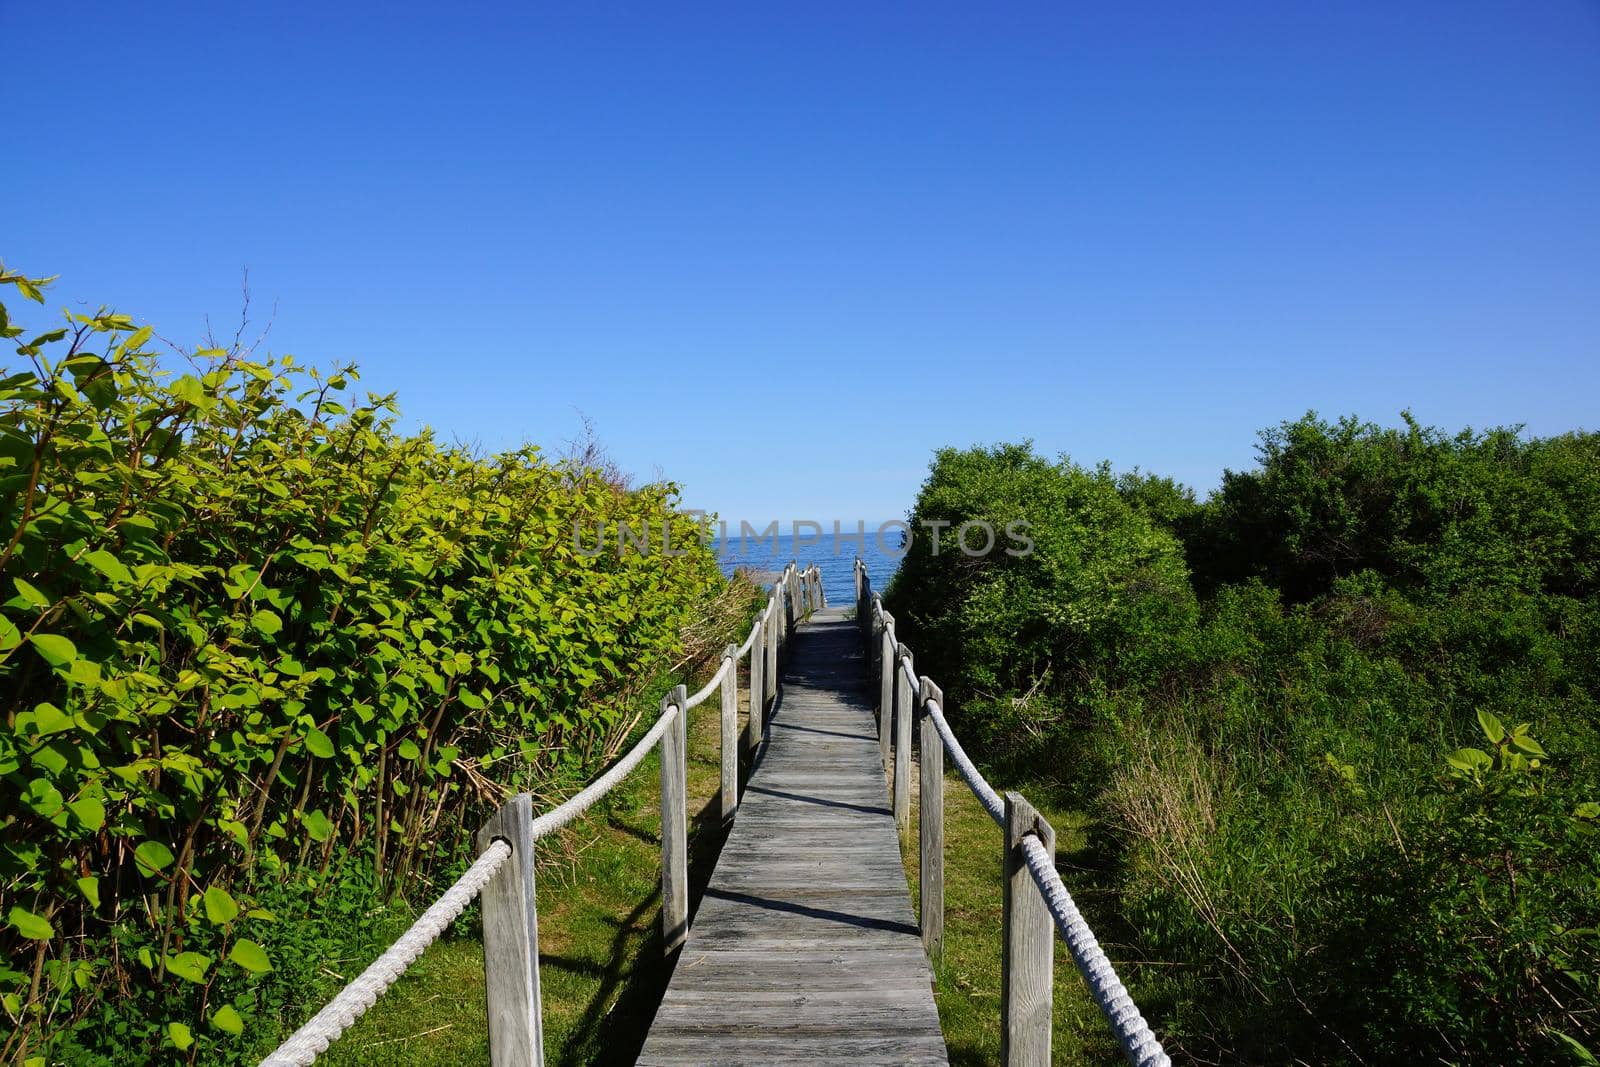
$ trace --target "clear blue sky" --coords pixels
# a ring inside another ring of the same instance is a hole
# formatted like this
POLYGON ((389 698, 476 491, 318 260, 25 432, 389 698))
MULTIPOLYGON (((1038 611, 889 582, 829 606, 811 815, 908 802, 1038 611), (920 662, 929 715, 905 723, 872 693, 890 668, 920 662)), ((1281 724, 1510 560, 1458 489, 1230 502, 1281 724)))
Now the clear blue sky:
POLYGON ((1600 6, 1591 0, 1483 3, 1005 4, 30 4, 0 0, 7 92, 0 253, 13 268, 62 275, 51 302, 107 302, 176 338, 237 317, 240 268, 249 267, 258 312, 278 303, 269 347, 320 363, 359 359, 369 388, 398 391, 407 422, 495 447, 570 439, 586 412, 624 467, 682 481, 689 501, 735 518, 885 518, 905 512, 936 446, 1032 437, 1043 450, 1166 472, 1208 490, 1224 468, 1251 464, 1255 430, 1310 409, 1393 421, 1402 407, 1445 427, 1523 422, 1536 434, 1596 425, 1600 366, 1600 6))

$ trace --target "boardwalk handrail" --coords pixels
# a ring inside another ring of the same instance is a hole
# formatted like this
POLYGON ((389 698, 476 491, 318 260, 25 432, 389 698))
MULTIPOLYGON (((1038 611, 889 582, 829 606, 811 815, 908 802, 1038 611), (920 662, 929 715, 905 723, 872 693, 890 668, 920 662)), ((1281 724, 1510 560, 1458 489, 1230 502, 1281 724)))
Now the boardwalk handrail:
POLYGON ((946 750, 968 788, 1004 833, 1004 937, 1002 991, 1002 1060, 1009 1066, 1050 1062, 1054 962, 1049 929, 1054 924, 1128 1060, 1137 1067, 1170 1067, 1170 1059, 1122 983, 1055 868, 1055 832, 1019 792, 997 793, 971 761, 944 717, 942 691, 929 677, 916 675, 911 651, 895 637, 895 622, 872 587, 864 562, 855 560, 856 615, 868 653, 869 677, 878 676, 880 751, 892 782, 895 819, 903 832, 909 829, 910 726, 913 715, 919 719, 921 762, 919 801, 920 924, 927 953, 936 964, 943 950, 943 763, 946 750))
POLYGON ((395 943, 263 1061, 259 1067, 307 1067, 387 990, 473 899, 482 894, 491 1060, 494 1067, 538 1067, 544 1063, 538 965, 537 916, 533 843, 570 824, 632 772, 657 745, 661 745, 662 913, 665 952, 669 954, 682 945, 687 929, 686 715, 716 691, 721 691, 721 809, 724 823, 732 819, 738 808, 737 663, 750 654, 750 695, 744 753, 750 757, 761 743, 777 692, 778 668, 787 658, 789 634, 798 622, 827 604, 820 573, 814 564, 801 571, 791 562, 778 577, 743 644, 726 646, 718 671, 692 697, 681 684, 662 699, 658 719, 630 750, 590 784, 558 807, 533 818, 531 795, 523 793, 510 798, 478 833, 479 858, 395 943))

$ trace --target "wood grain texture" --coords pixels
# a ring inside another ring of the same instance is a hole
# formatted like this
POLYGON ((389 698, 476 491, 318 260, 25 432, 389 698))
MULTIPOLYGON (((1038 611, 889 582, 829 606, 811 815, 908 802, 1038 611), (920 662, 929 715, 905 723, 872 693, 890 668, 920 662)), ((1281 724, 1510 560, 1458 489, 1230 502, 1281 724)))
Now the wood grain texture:
POLYGON ((919 917, 924 948, 935 967, 941 962, 944 936, 944 745, 933 719, 925 710, 930 700, 943 705, 943 691, 925 674, 920 679, 919 708, 924 709, 920 717, 919 796, 919 917))
POLYGON ((914 662, 910 650, 903 644, 896 647, 895 680, 894 764, 892 793, 896 827, 901 834, 908 834, 910 825, 910 783, 912 756, 912 723, 916 713, 915 697, 902 662, 909 668, 914 662))
POLYGON ((539 1067, 544 1063, 538 955, 534 846, 531 838, 532 808, 530 795, 519 794, 511 798, 478 833, 476 842, 480 853, 497 840, 508 841, 513 853, 483 890, 481 899, 491 1064, 495 1067, 539 1067))
POLYGON ((1018 792, 1005 792, 1005 832, 1002 987, 1002 1063, 1007 1067, 1048 1067, 1051 1061, 1054 922, 1025 860, 1020 842, 1029 834, 1037 834, 1053 861, 1056 845, 1055 832, 1018 792))
POLYGON ((756 636, 750 653, 747 719, 744 744, 746 766, 752 765, 758 748, 764 738, 763 717, 765 685, 765 624, 763 618, 758 616, 756 623, 756 636))
POLYGON ((911 905, 862 670, 860 635, 848 609, 824 609, 793 629, 783 695, 739 809, 638 1062, 649 1065, 720 1064, 947 1064, 929 967, 911 905))
POLYGON ((894 666, 895 642, 891 627, 893 620, 891 615, 884 611, 884 623, 879 626, 878 664, 879 672, 878 724, 882 766, 885 774, 891 771, 891 744, 894 702, 894 666))
POLYGON ((688 921, 687 800, 686 784, 687 711, 683 709, 688 697, 686 687, 679 684, 661 702, 662 714, 671 706, 678 708, 676 716, 662 736, 659 756, 660 784, 662 916, 664 951, 669 954, 681 946, 686 938, 688 921))
POLYGON ((737 645, 729 644, 723 652, 724 673, 720 691, 720 813, 724 823, 731 822, 735 815, 738 802, 738 778, 739 756, 737 730, 737 691, 738 657, 737 645))

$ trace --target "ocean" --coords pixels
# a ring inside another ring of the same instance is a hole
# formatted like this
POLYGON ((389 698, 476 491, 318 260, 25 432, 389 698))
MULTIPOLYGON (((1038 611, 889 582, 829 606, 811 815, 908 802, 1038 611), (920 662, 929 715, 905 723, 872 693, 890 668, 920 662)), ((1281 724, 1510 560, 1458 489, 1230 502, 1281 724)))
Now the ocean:
MULTIPOLYGON (((794 536, 787 534, 761 541, 754 537, 741 539, 734 533, 725 542, 713 540, 723 572, 731 575, 736 568, 745 567, 758 571, 779 572, 791 560, 803 568, 814 562, 820 571, 829 606, 850 606, 854 599, 853 561, 859 555, 865 563, 875 591, 883 591, 900 564, 898 556, 889 553, 878 543, 875 528, 869 526, 862 546, 848 533, 836 541, 831 531, 811 539, 801 534, 799 547, 794 536)), ((885 531, 884 538, 893 548, 902 535, 898 527, 885 531)))

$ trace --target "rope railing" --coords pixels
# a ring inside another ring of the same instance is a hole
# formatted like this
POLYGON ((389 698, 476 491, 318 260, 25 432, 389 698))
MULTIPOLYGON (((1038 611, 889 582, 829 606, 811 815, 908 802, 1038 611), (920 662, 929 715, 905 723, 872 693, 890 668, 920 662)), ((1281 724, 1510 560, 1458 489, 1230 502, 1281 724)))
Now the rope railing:
POLYGON ((738 767, 741 755, 750 760, 765 737, 765 727, 778 695, 777 683, 792 628, 827 602, 819 571, 814 564, 801 571, 793 562, 779 575, 743 644, 727 646, 714 676, 691 697, 681 684, 661 700, 659 716, 643 736, 607 770, 559 806, 534 818, 530 794, 519 794, 507 801, 478 834, 479 858, 396 942, 264 1060, 259 1067, 306 1067, 352 1026, 474 899, 483 896, 484 955, 489 1007, 490 1054, 493 1067, 540 1067, 544 1063, 533 847, 536 841, 564 829, 629 776, 658 745, 661 750, 662 916, 665 951, 670 954, 682 944, 687 931, 687 864, 686 713, 721 690, 721 808, 725 823, 735 816, 738 805, 738 767), (750 655, 750 683, 745 751, 741 753, 737 737, 737 663, 750 655))
POLYGON ((1037 835, 1031 834, 1023 839, 1024 858, 1030 873, 1049 909, 1058 931, 1097 1003, 1113 1028, 1130 1061, 1139 1067, 1169 1067, 1171 1062, 1122 983, 1064 884, 1051 856, 1037 835))
POLYGON ((919 847, 921 932, 931 961, 941 959, 943 939, 943 782, 945 753, 970 791, 1005 834, 1004 941, 1002 1001, 1002 1060, 1008 1065, 1047 1063, 1050 1059, 1053 974, 1052 927, 1066 945, 1099 1010, 1110 1025, 1126 1058, 1137 1067, 1170 1067, 1170 1061, 1075 904, 1054 864, 1055 831, 1020 794, 996 792, 973 763, 946 720, 942 691, 927 675, 917 676, 911 651, 896 637, 894 620, 872 587, 864 562, 855 562, 857 618, 868 654, 869 676, 877 675, 880 748, 892 788, 895 816, 900 829, 908 831, 912 717, 920 723, 919 847))

